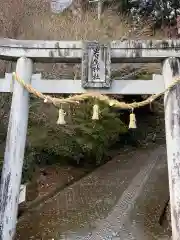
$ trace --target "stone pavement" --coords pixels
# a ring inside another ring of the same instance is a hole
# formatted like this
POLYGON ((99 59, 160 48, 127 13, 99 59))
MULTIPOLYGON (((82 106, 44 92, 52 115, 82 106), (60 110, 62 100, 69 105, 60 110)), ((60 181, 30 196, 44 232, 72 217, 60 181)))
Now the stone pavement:
POLYGON ((168 239, 158 223, 161 214, 168 198, 168 183, 166 161, 166 151, 164 146, 157 146, 152 149, 145 149, 122 154, 71 186, 65 189, 49 200, 43 205, 35 209, 20 219, 17 228, 17 233, 16 240, 32 239, 41 240, 58 240, 62 239, 71 240, 126 240, 136 239, 139 240, 168 239))

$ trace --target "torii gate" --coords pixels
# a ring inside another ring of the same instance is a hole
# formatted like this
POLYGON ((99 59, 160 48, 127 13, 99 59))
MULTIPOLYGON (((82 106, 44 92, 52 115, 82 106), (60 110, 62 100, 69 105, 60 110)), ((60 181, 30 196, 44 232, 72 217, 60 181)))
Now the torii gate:
MULTIPOLYGON (((80 93, 94 91, 106 94, 156 94, 162 92, 171 84, 175 77, 179 77, 180 73, 180 41, 169 40, 141 41, 113 41, 107 44, 103 44, 96 42, 68 41, 31 41, 27 40, 23 41, 10 39, 0 39, 0 58, 6 60, 17 61, 16 72, 19 77, 23 79, 25 83, 30 84, 39 91, 45 93, 80 93), (111 63, 121 63, 124 62, 162 62, 162 75, 153 75, 153 80, 112 80, 110 72, 111 67, 111 63), (78 63, 82 63, 82 80, 46 80, 41 78, 41 74, 33 74, 33 62, 41 62, 78 63)), ((12 102, 5 151, 1 183, 0 198, 1 201, 0 206, 0 240, 12 240, 15 234, 20 187, 25 145, 28 120, 28 114, 29 94, 23 86, 17 82, 14 82, 12 102)), ((180 86, 178 83, 174 88, 165 93, 165 119, 167 150, 171 212, 173 240, 180 240, 180 86)), ((12 74, 6 74, 4 79, 0 79, 0 92, 11 92, 12 74)))

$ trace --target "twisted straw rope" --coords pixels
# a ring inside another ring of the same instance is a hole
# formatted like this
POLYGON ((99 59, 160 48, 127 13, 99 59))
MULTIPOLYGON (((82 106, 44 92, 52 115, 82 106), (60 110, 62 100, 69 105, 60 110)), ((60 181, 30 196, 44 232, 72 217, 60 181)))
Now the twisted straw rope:
POLYGON ((20 83, 29 93, 31 93, 37 97, 44 100, 44 102, 54 104, 55 106, 63 104, 78 103, 85 100, 90 98, 94 98, 104 102, 106 103, 110 106, 116 107, 122 109, 133 109, 142 107, 146 105, 150 104, 158 98, 163 95, 167 92, 171 90, 174 86, 180 83, 180 77, 175 79, 163 92, 156 94, 154 94, 147 98, 147 99, 140 102, 127 103, 118 101, 118 100, 113 99, 99 93, 95 93, 91 92, 92 93, 86 93, 78 95, 71 96, 66 98, 60 98, 52 97, 48 95, 45 95, 35 89, 29 84, 26 84, 14 71, 13 75, 14 79, 20 83))

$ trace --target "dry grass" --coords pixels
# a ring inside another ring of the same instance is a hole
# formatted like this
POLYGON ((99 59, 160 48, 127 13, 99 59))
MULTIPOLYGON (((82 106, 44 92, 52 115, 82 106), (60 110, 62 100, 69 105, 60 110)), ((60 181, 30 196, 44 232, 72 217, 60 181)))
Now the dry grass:
POLYGON ((122 22, 121 17, 115 16, 109 13, 105 13, 100 23, 97 19, 96 13, 94 12, 87 13, 86 15, 81 18, 77 17, 73 17, 70 13, 59 15, 54 15, 48 12, 42 14, 33 14, 29 16, 26 16, 23 22, 20 27, 21 31, 19 38, 24 39, 35 39, 68 40, 82 40, 80 39, 89 40, 99 40, 120 39, 128 30, 128 26, 122 22), (28 25, 28 31, 26 30, 28 25))
MULTIPOLYGON (((125 16, 120 16, 113 11, 107 9, 103 14, 100 22, 97 18, 97 12, 92 10, 85 13, 83 17, 74 16, 68 11, 61 14, 52 14, 50 10, 47 6, 44 9, 33 11, 29 7, 29 13, 24 18, 22 22, 19 27, 19 34, 18 38, 25 39, 62 40, 99 40, 103 41, 116 40, 120 39, 124 36, 132 38, 149 38, 153 34, 151 29, 149 28, 149 24, 144 26, 140 26, 136 31, 132 31, 132 25, 129 21, 125 16)), ((153 37, 157 37, 156 35, 153 37)))
MULTIPOLYGON (((33 4, 29 5, 26 2, 26 11, 29 13, 24 17, 23 21, 19 27, 18 39, 28 39, 51 40, 98 40, 103 41, 118 40, 124 37, 133 39, 137 39, 162 38, 163 34, 159 32, 153 36, 153 32, 149 23, 145 23, 144 25, 140 26, 134 30, 132 24, 127 17, 118 15, 118 14, 111 10, 106 10, 103 14, 100 22, 97 18, 97 14, 96 9, 88 11, 81 17, 73 16, 70 11, 65 12, 61 14, 51 14, 50 7, 47 2, 41 5, 42 0, 38 2, 41 7, 37 6, 32 9, 33 4)), ((73 78, 76 66, 69 65, 65 64, 37 64, 37 72, 43 72, 44 76, 50 78, 55 78, 56 76, 66 78, 73 78)), ((80 78, 80 68, 78 65, 78 75, 80 78)), ((152 65, 145 68, 152 69, 152 65)), ((37 5, 37 0, 34 0, 36 3, 37 5)))
MULTIPOLYGON (((154 37, 149 23, 144 23, 144 25, 138 27, 134 31, 132 24, 127 17, 118 15, 118 14, 111 10, 106 10, 103 14, 100 22, 97 18, 96 9, 88 11, 82 16, 73 16, 70 10, 60 14, 52 14, 50 7, 50 0, 7 0, 1 3, 0 10, 0 19, 1 23, 0 36, 13 38, 24 39, 51 40, 98 40, 103 41, 118 40, 124 37, 135 39, 163 38, 163 34, 159 32, 154 35, 154 37)), ((71 78, 74 74, 74 68, 78 67, 65 64, 36 64, 36 72, 44 72, 44 76, 52 78, 59 76, 61 71, 61 76, 71 78)), ((1 63, 1 72, 7 71, 7 64, 1 63)), ((80 0, 76 0, 76 2, 80 0)))
MULTIPOLYGON (((51 0, 6 0, 1 3, 0 8, 0 19, 1 25, 0 32, 0 36, 25 39, 62 40, 79 40, 83 39, 94 40, 117 40, 124 36, 131 38, 152 38, 152 30, 150 28, 150 23, 146 22, 140 26, 136 27, 138 29, 131 31, 134 27, 127 17, 118 15, 114 10, 105 10, 102 16, 102 20, 100 22, 97 18, 96 8, 92 9, 92 8, 83 15, 74 17, 70 11, 66 11, 60 14, 54 14, 51 12, 50 5, 51 0)), ((155 38, 162 38, 163 34, 159 32, 153 36, 155 38)), ((80 0, 74 0, 77 4, 80 0)))

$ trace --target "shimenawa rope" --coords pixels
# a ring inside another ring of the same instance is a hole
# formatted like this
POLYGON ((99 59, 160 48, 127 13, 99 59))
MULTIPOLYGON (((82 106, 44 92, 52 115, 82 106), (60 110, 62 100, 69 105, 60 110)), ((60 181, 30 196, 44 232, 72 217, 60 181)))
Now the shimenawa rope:
MULTIPOLYGON (((135 102, 129 103, 121 102, 117 100, 101 94, 99 93, 94 93, 92 92, 75 95, 65 98, 58 98, 43 94, 35 89, 29 84, 26 84, 14 71, 13 76, 13 78, 21 84, 26 90, 34 95, 39 98, 44 100, 45 103, 51 103, 55 105, 55 106, 59 106, 60 105, 61 107, 59 111, 59 117, 57 123, 58 124, 64 124, 66 123, 64 119, 65 113, 62 108, 62 104, 72 104, 70 103, 76 104, 87 99, 92 98, 97 99, 106 103, 110 106, 122 109, 127 109, 132 111, 130 115, 130 119, 129 128, 136 128, 136 120, 135 115, 133 111, 135 108, 139 108, 144 106, 150 104, 158 98, 163 95, 167 92, 171 90, 174 86, 180 83, 180 78, 176 78, 163 92, 156 94, 154 94, 147 98, 147 99, 140 102, 135 102)), ((96 103, 93 108, 93 114, 92 119, 94 120, 98 120, 99 118, 99 107, 96 103)))

